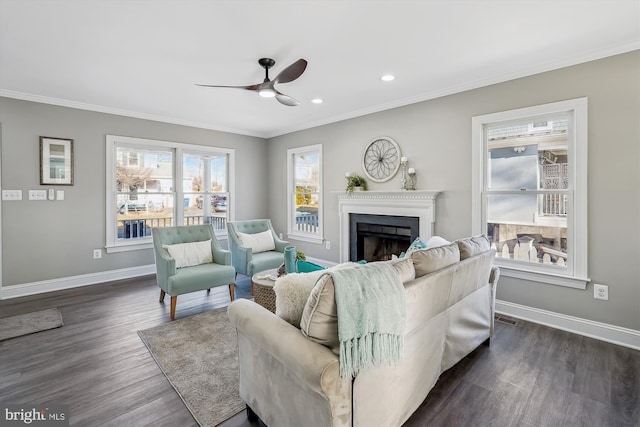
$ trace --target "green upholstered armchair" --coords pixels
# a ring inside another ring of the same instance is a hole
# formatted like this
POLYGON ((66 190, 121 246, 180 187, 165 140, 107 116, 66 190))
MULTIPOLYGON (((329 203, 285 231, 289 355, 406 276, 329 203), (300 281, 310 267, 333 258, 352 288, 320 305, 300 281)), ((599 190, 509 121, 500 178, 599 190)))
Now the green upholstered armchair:
POLYGON ((237 272, 251 277, 255 273, 265 270, 279 267, 284 261, 284 248, 290 243, 279 239, 275 232, 269 219, 254 219, 256 220, 234 221, 227 222, 229 245, 232 255, 232 263, 237 272), (238 233, 253 234, 264 232, 268 230, 271 231, 275 246, 275 250, 254 253, 251 247, 247 247, 243 246, 238 236, 238 233))
POLYGON ((157 227, 152 230, 156 268, 157 284, 161 289, 159 302, 163 302, 165 294, 169 294, 171 298, 171 319, 174 319, 178 295, 201 290, 209 290, 213 287, 229 285, 230 301, 234 301, 235 270, 231 264, 231 255, 230 251, 222 249, 211 225, 195 225, 191 226, 157 227), (210 240, 210 254, 208 250, 208 245, 203 243, 210 240), (193 264, 197 264, 180 267, 181 264, 193 264), (195 255, 193 250, 199 251, 195 255))

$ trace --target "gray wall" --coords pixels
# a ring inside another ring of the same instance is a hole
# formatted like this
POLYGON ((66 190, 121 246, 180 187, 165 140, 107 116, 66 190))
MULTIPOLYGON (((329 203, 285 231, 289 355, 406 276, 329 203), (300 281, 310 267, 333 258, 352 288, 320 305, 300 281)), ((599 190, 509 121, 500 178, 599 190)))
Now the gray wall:
POLYGON ((153 264, 153 255, 151 249, 103 255, 103 259, 93 260, 91 250, 105 247, 105 135, 110 134, 236 149, 236 220, 267 216, 267 184, 263 178, 267 173, 267 167, 262 160, 267 154, 267 144, 264 139, 207 130, 5 98, 0 98, 0 121, 2 125, 2 189, 23 189, 23 201, 2 202, 2 257, 3 287, 19 284, 153 264), (39 186, 39 136, 70 138, 74 140, 75 165, 73 186, 39 186), (60 189, 65 191, 65 201, 28 201, 27 189, 60 189))
MULTIPOLYGON (((640 51, 625 54, 444 97, 269 139, 269 178, 271 193, 270 215, 277 229, 286 229, 286 154, 287 148, 323 143, 325 238, 333 243, 330 251, 319 245, 290 241, 311 256, 338 262, 339 256, 337 196, 331 191, 343 191, 346 184, 344 174, 348 171, 361 171, 360 160, 364 147, 375 137, 385 135, 394 138, 417 171, 419 189, 445 190, 437 202, 436 233, 450 240, 469 235, 471 231, 471 121, 472 116, 587 96, 589 105, 589 275, 592 280, 586 291, 507 278, 500 278, 497 297, 502 300, 640 331, 640 175, 640 51), (594 300, 592 283, 609 284, 610 301, 594 300)), ((394 190, 401 187, 397 177, 385 184, 370 183, 370 190, 394 190)))

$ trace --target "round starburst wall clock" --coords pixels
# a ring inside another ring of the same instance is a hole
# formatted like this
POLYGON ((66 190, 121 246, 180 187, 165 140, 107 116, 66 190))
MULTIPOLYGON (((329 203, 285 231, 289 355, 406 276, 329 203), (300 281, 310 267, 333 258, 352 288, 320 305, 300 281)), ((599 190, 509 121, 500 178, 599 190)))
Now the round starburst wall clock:
POLYGON ((400 161, 401 155, 399 146, 392 138, 386 137, 378 137, 368 144, 364 151, 362 161, 364 171, 368 178, 375 182, 386 182, 395 176, 400 166, 400 161))

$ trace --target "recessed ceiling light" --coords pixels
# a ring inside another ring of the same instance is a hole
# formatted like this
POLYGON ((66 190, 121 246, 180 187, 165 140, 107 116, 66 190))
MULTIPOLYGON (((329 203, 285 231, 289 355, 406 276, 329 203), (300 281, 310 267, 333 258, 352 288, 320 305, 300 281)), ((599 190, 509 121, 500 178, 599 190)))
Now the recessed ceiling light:
POLYGON ((381 75, 380 79, 385 82, 389 82, 394 80, 395 78, 395 76, 390 74, 386 74, 382 76, 381 75))
POLYGON ((323 103, 323 99, 319 98, 315 98, 311 100, 312 103, 317 104, 321 104, 323 103))

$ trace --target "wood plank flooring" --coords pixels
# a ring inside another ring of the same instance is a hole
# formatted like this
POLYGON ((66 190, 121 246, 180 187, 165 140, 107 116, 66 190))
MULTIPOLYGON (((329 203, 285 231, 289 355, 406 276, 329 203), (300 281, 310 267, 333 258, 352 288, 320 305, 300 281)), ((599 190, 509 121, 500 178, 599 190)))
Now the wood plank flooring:
MULTIPOLYGON (((39 295, 0 301, 0 318, 57 306, 61 306, 65 327, 0 342, 0 403, 62 403, 70 406, 71 426, 121 426, 198 427, 195 421, 158 367, 137 335, 136 331, 169 322, 169 303, 158 303, 159 291, 154 276, 113 282, 39 295)), ((443 374, 427 399, 406 423, 405 427, 432 426, 516 426, 520 427, 557 426, 640 426, 640 352, 626 348, 519 320, 516 325, 496 321, 496 333, 489 347, 481 346, 453 368, 443 374)), ((178 297, 176 319, 228 305, 229 301, 227 287, 218 287, 208 295, 204 291, 178 297)), ((238 275, 236 298, 250 298, 250 279, 238 275)), ((224 423, 223 427, 256 427, 242 413, 224 423)))

